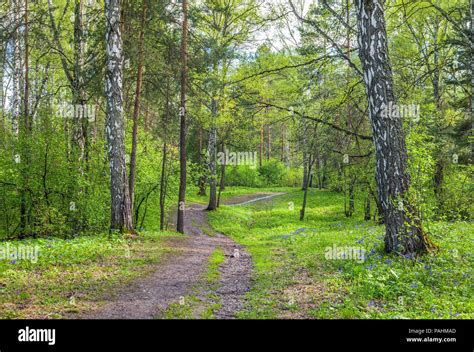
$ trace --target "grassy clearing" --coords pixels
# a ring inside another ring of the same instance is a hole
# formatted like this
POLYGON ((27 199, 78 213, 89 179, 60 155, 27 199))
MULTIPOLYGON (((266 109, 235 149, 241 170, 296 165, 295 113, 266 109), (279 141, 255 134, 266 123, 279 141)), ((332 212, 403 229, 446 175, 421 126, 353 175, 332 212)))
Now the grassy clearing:
MULTIPOLYGON (((261 193, 284 192, 292 192, 296 189, 289 187, 269 187, 261 188, 243 187, 239 187, 228 187, 222 192, 221 197, 221 201, 231 198, 255 193, 261 193)), ((206 204, 209 202, 209 198, 208 191, 206 196, 197 196, 198 189, 194 186, 195 187, 191 187, 187 195, 187 203, 195 203, 206 204)))
POLYGON ((137 277, 148 273, 160 259, 164 253, 172 250, 163 245, 163 239, 167 236, 175 236, 170 233, 154 233, 150 232, 132 240, 117 236, 112 237, 103 235, 80 237, 68 240, 54 238, 48 239, 34 239, 2 243, 3 254, 10 250, 9 258, 0 261, 0 318, 60 318, 67 314, 95 308, 100 304, 101 297, 116 285, 125 284, 137 277), (15 254, 17 249, 30 250, 28 259, 14 258, 11 253, 15 254), (37 250, 37 258, 33 255, 37 250))
POLYGON ((338 193, 312 190, 309 196, 306 220, 299 221, 299 208, 302 201, 303 192, 296 192, 275 198, 270 202, 256 203, 238 207, 222 207, 216 212, 209 214, 211 225, 218 231, 226 234, 247 247, 251 253, 255 264, 255 283, 248 296, 247 310, 239 315, 243 318, 361 318, 468 319, 474 317, 473 290, 472 282, 473 224, 465 222, 426 224, 433 240, 441 247, 439 253, 419 258, 410 258, 388 255, 383 251, 383 227, 363 221, 362 202, 356 203, 357 211, 352 218, 346 218, 343 213, 343 197, 338 193), (359 257, 343 259, 326 259, 329 247, 350 254, 347 247, 361 249, 365 254, 362 261, 359 257))

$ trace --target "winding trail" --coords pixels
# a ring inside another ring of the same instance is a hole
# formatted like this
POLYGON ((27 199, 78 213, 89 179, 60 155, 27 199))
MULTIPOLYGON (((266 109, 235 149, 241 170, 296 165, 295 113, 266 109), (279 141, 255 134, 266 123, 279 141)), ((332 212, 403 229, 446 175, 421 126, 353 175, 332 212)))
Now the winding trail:
MULTIPOLYGON (((216 248, 221 248, 225 255, 225 259, 219 268, 219 280, 215 288, 206 288, 216 297, 220 307, 214 314, 215 319, 232 319, 244 306, 244 296, 250 287, 253 267, 252 260, 248 252, 238 244, 228 237, 213 231, 208 223, 208 219, 204 204, 193 204, 186 210, 185 223, 185 236, 166 238, 164 245, 174 249, 173 253, 166 254, 163 260, 156 265, 156 269, 152 274, 134 281, 131 285, 121 288, 107 298, 107 303, 101 308, 92 312, 79 315, 83 319, 151 319, 162 318, 165 311, 171 304, 180 302, 184 297, 195 294, 197 288, 205 287, 205 280, 203 276, 207 269, 209 258, 216 248)), ((230 205, 240 205, 270 199, 283 193, 261 193, 235 197, 223 203, 230 205)))

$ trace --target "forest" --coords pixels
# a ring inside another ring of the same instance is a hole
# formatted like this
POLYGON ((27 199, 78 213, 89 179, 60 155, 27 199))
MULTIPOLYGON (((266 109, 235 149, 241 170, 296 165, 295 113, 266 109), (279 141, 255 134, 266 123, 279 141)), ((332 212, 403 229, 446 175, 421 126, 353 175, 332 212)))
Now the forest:
POLYGON ((0 319, 473 319, 473 225, 474 0, 0 0, 0 319))

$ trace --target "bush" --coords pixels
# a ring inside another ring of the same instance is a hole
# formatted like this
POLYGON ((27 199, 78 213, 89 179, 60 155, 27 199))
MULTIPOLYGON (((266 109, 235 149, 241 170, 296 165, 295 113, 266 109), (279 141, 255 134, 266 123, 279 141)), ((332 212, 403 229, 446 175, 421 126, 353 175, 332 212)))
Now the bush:
POLYGON ((285 172, 283 177, 282 186, 293 187, 301 187, 301 186, 303 182, 303 169, 301 168, 293 169, 295 168, 286 168, 285 172))
POLYGON ((226 175, 226 184, 230 186, 236 186, 257 187, 261 187, 263 184, 262 178, 261 178, 257 169, 250 168, 249 166, 239 166, 231 167, 227 166, 226 175))
POLYGON ((285 175, 286 169, 283 163, 275 159, 271 159, 262 165, 262 167, 259 172, 259 173, 262 178, 265 185, 281 185, 285 175))

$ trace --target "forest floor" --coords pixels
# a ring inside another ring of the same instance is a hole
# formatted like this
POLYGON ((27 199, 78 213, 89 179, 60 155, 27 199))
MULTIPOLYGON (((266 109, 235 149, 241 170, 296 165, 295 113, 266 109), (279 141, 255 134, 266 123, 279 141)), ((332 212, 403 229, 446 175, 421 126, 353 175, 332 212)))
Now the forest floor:
MULTIPOLYGON (((91 319, 143 319, 166 318, 234 318, 236 313, 244 308, 244 294, 249 290, 252 270, 252 260, 247 251, 231 239, 215 231, 209 226, 204 204, 193 204, 186 209, 185 224, 185 236, 169 237, 162 244, 174 250, 165 255, 152 274, 135 281, 104 298, 107 303, 99 309, 78 317, 91 319)), ((257 193, 228 199, 223 203, 231 205, 247 204, 270 199, 283 193, 257 193)))
POLYGON ((239 206, 224 206, 209 214, 209 223, 215 230, 228 236, 241 245, 251 254, 254 265, 251 288, 247 294, 245 308, 237 314, 237 318, 268 319, 473 319, 474 313, 472 274, 473 266, 474 224, 468 221, 442 222, 426 221, 424 225, 430 237, 439 247, 439 252, 412 258, 384 253, 384 227, 371 221, 364 221, 364 199, 362 193, 355 201, 356 210, 351 218, 344 215, 344 194, 326 190, 310 189, 305 219, 299 221, 299 212, 303 199, 303 191, 295 189, 268 201, 252 202, 239 206), (361 250, 364 254, 360 258, 356 256, 361 250))
POLYGON ((242 318, 405 319, 471 319, 474 315, 472 276, 474 223, 467 221, 445 222, 424 222, 431 238, 440 248, 437 253, 414 258, 386 254, 383 249, 384 227, 364 220, 363 194, 356 198, 356 211, 352 217, 344 216, 344 197, 342 193, 312 189, 309 193, 305 220, 299 220, 299 210, 304 196, 300 188, 276 188, 258 189, 229 186, 222 195, 222 204, 217 211, 205 212, 206 197, 190 197, 185 226, 187 235, 152 230, 152 226, 135 238, 103 234, 63 239, 53 237, 4 242, 2 247, 40 247, 36 261, 8 259, 0 260, 0 318, 35 319, 86 318, 202 318, 242 318), (362 261, 355 258, 327 258, 328 250, 345 251, 357 248, 366 252, 362 261))

